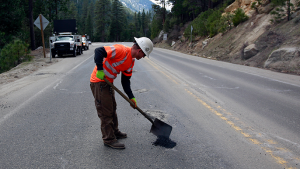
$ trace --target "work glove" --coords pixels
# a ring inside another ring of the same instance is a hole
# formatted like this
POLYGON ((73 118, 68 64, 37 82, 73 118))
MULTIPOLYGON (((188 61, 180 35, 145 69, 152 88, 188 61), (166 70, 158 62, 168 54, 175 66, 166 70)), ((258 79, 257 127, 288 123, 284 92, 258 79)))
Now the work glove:
POLYGON ((105 74, 104 74, 103 70, 97 70, 96 77, 102 80, 104 80, 104 78, 105 74))
POLYGON ((131 98, 133 99, 129 99, 134 103, 134 106, 133 106, 130 104, 131 107, 135 109, 137 108, 137 103, 135 98, 131 98))

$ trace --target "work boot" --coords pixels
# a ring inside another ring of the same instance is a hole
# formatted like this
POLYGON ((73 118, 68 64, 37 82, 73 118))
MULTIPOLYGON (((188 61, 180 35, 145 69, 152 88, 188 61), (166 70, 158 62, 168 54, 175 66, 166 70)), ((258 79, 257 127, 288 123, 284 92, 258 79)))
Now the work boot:
POLYGON ((116 133, 115 134, 116 138, 119 139, 127 138, 127 134, 125 133, 123 133, 119 131, 116 133))
POLYGON ((120 143, 116 140, 114 141, 109 143, 105 143, 104 141, 104 145, 110 147, 114 149, 125 149, 125 145, 121 143, 120 143))

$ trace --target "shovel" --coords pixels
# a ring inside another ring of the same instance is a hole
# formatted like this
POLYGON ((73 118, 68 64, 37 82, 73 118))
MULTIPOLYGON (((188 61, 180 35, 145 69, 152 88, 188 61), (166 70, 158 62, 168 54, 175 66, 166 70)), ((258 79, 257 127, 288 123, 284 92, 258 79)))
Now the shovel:
MULTIPOLYGON (((171 126, 160 120, 156 118, 155 119, 154 121, 145 113, 137 106, 136 109, 153 124, 152 125, 150 132, 151 132, 155 135, 159 137, 169 138, 170 135, 172 130, 172 126, 171 126)), ((132 105, 134 106, 134 103, 125 95, 117 88, 110 82, 105 78, 104 79, 107 84, 108 84, 116 91, 126 100, 132 105)))

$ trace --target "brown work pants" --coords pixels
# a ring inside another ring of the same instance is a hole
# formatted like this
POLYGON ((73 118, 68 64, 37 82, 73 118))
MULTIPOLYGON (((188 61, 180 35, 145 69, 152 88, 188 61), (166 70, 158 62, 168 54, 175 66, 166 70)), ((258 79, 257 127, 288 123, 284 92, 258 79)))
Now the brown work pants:
POLYGON ((101 121, 101 126, 102 138, 105 143, 110 143, 115 141, 116 139, 115 133, 119 133, 118 124, 118 120, 116 112, 116 110, 115 91, 105 82, 101 82, 95 83, 90 83, 91 90, 95 99, 95 104, 98 115, 101 121))

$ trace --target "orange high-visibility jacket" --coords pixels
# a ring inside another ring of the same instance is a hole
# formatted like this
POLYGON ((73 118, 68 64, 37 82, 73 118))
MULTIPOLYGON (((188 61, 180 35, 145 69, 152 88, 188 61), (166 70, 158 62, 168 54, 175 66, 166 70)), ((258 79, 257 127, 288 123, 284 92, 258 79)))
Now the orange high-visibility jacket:
MULTIPOLYGON (((131 47, 123 46, 125 45, 115 44, 117 45, 109 46, 104 46, 106 53, 107 51, 107 56, 108 57, 104 58, 103 65, 103 70, 105 74, 105 76, 112 84, 117 75, 121 72, 127 76, 132 76, 132 71, 134 64, 135 60, 136 59, 132 58, 131 51, 131 47)), ((96 77, 97 70, 97 66, 96 65, 91 75, 90 82, 96 83, 97 82, 104 82, 104 80, 102 80, 96 77)))

